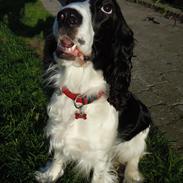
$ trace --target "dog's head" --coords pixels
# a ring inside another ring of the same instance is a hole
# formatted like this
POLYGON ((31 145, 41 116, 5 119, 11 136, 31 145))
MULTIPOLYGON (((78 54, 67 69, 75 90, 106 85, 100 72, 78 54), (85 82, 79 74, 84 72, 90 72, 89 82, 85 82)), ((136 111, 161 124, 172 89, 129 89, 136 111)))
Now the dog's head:
POLYGON ((131 59, 133 52, 133 47, 134 43, 133 38, 133 33, 129 27, 124 19, 122 14, 120 8, 115 0, 61 0, 62 4, 64 4, 60 12, 58 12, 53 28, 54 35, 56 39, 57 43, 56 55, 61 58, 65 58, 68 60, 74 60, 77 58, 84 60, 88 57, 93 62, 95 69, 99 69, 103 71, 105 79, 110 85, 112 89, 110 90, 112 98, 111 103, 115 103, 117 108, 116 100, 118 100, 118 108, 123 102, 119 99, 122 93, 127 93, 130 81, 131 59))
MULTIPOLYGON (((128 38, 122 36, 129 36, 130 30, 126 24, 121 13, 120 9, 115 0, 79 0, 62 0, 63 6, 60 12, 58 12, 54 25, 53 31, 57 41, 57 52, 58 56, 64 57, 78 57, 81 53, 85 56, 96 56, 101 49, 104 59, 106 54, 108 59, 113 50, 112 49, 113 43, 117 40, 122 42, 118 44, 127 44, 128 38)), ((114 54, 110 57, 113 58, 114 54)))
POLYGON ((57 48, 56 52, 58 57, 66 58, 69 60, 73 60, 78 57, 81 59, 84 59, 84 56, 89 56, 91 55, 93 40, 94 33, 91 20, 91 16, 89 3, 87 1, 83 2, 73 2, 71 3, 67 2, 68 4, 63 7, 62 8, 60 12, 58 13, 55 21, 53 30, 57 41, 57 48))

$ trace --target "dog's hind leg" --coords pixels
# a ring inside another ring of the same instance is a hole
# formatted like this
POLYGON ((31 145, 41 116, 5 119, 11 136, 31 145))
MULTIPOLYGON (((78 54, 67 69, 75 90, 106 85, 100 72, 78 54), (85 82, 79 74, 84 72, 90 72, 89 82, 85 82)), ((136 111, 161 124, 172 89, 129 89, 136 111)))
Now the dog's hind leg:
POLYGON ((54 182, 64 174, 63 166, 65 162, 64 161, 63 154, 59 151, 55 151, 53 159, 51 163, 47 168, 46 166, 46 171, 42 172, 43 171, 38 171, 35 173, 35 177, 38 182, 43 183, 50 183, 54 182))
POLYGON ((129 141, 124 142, 120 144, 117 146, 117 150, 119 158, 119 160, 122 164, 126 164, 126 166, 124 176, 124 183, 139 183, 143 182, 143 177, 140 172, 138 166, 140 160, 146 152, 146 141, 145 141, 149 132, 149 128, 146 129, 138 134, 133 138, 129 141))
POLYGON ((138 165, 140 160, 140 157, 135 157, 130 160, 128 162, 126 166, 125 171, 124 178, 125 176, 123 183, 142 183, 143 181, 143 177, 139 171, 138 169, 138 165))

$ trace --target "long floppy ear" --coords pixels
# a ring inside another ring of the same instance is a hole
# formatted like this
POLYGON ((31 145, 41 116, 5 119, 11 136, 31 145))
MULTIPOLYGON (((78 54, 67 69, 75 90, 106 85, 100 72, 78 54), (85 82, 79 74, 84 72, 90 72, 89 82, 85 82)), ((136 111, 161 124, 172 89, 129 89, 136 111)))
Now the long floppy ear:
POLYGON ((45 41, 43 53, 43 65, 45 70, 47 70, 50 65, 50 64, 54 64, 55 62, 54 58, 53 57, 53 53, 56 49, 57 45, 57 43, 53 34, 51 34, 47 36, 45 41))
POLYGON ((130 84, 131 78, 131 67, 132 69, 131 59, 133 55, 134 42, 133 33, 131 29, 128 26, 126 22, 123 17, 123 16, 119 7, 116 2, 116 17, 114 35, 112 42, 112 45, 113 59, 112 63, 108 69, 107 75, 110 88, 109 99, 108 99, 111 104, 118 110, 123 107, 126 103, 129 94, 128 89, 130 84))

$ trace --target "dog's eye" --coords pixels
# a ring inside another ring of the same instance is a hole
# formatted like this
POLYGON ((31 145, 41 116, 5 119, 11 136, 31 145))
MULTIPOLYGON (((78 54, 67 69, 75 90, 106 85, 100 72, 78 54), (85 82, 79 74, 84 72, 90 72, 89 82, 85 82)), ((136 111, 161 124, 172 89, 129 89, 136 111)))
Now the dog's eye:
POLYGON ((101 7, 101 11, 107 14, 112 14, 112 4, 106 4, 101 7))

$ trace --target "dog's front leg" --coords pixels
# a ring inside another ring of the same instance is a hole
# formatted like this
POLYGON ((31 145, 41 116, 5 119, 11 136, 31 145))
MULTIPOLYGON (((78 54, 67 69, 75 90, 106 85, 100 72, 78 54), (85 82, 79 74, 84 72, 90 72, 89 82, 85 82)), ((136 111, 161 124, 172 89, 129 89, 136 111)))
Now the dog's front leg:
POLYGON ((105 158, 104 158, 102 159, 101 159, 97 161, 96 162, 96 166, 95 164, 94 171, 92 181, 92 183, 116 183, 117 181, 117 177, 114 172, 112 168, 112 163, 109 159, 105 158))
POLYGON ((50 183, 54 182, 64 174, 63 166, 65 162, 65 159, 63 154, 59 151, 56 151, 55 150, 53 159, 51 163, 47 168, 46 166, 46 171, 43 172, 39 171, 36 172, 35 175, 36 180, 41 183, 50 183))

